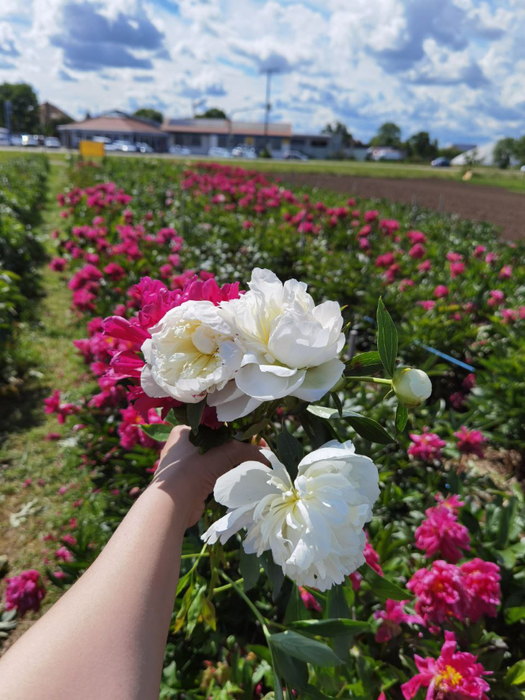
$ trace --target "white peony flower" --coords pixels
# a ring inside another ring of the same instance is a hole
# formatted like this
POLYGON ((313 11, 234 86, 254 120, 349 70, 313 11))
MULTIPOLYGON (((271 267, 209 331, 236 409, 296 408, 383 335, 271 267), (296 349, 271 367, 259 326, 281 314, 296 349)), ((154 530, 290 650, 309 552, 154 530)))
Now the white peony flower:
POLYGON ((321 399, 336 383, 342 375, 344 365, 338 358, 346 340, 342 331, 343 321, 339 304, 329 301, 316 306, 304 283, 289 279, 284 286, 272 271, 255 268, 252 274, 249 291, 238 299, 222 303, 219 313, 230 325, 243 352, 241 367, 235 374, 235 383, 210 398, 209 403, 216 406, 219 420, 230 421, 248 414, 261 403, 290 396, 311 402, 321 399))
POLYGON ((432 384, 427 374, 422 370, 411 368, 404 368, 396 371, 392 380, 392 387, 400 403, 407 407, 415 407, 419 405, 429 398, 432 392, 432 384))
POLYGON ((144 342, 142 349, 146 362, 141 375, 141 385, 147 395, 154 397, 164 397, 169 396, 185 403, 198 403, 207 393, 219 390, 226 386, 240 366, 242 352, 234 341, 229 325, 221 318, 215 305, 208 301, 188 301, 168 311, 158 324, 150 329, 151 338, 144 342))
POLYGON ((298 467, 298 474, 293 484, 285 467, 271 451, 261 450, 272 468, 255 461, 245 462, 218 479, 214 491, 215 500, 229 508, 227 514, 210 527, 202 537, 209 545, 219 540, 223 543, 242 528, 248 528, 244 548, 247 553, 256 553, 259 557, 265 550, 271 550, 274 562, 283 568, 284 573, 300 585, 312 586, 322 591, 340 583, 366 561, 363 554, 366 541, 362 526, 372 517, 372 507, 379 494, 377 468, 370 458, 356 454, 352 442, 340 443, 334 440, 303 458, 298 467))

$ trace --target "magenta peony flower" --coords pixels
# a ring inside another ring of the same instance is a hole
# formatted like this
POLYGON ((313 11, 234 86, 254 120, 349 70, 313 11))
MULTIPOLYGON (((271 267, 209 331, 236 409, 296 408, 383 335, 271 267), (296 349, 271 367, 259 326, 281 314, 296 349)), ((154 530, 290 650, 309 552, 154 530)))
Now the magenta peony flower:
POLYGON ((506 279, 510 279, 512 276, 512 266, 508 265, 504 265, 506 266, 503 266, 499 274, 499 278, 504 280, 506 279))
POLYGON ((299 586, 300 595, 303 602, 306 608, 318 612, 322 612, 322 607, 313 594, 303 587, 299 586))
POLYGON ((437 298, 442 298, 448 296, 449 292, 448 288, 444 285, 437 285, 434 291, 434 296, 437 298))
POLYGON ((470 538, 467 528, 458 522, 456 514, 452 508, 448 507, 443 502, 425 511, 427 517, 416 530, 415 535, 417 548, 425 552, 426 557, 431 557, 439 553, 447 561, 453 564, 457 563, 463 556, 462 550, 470 550, 470 538))
POLYGON ((430 570, 422 568, 415 573, 407 584, 407 588, 417 597, 415 607, 416 613, 420 615, 431 631, 439 631, 438 625, 442 625, 450 619, 455 619, 464 622, 468 616, 468 596, 463 584, 460 568, 443 560, 437 560, 432 563, 430 570))
POLYGON ((425 311, 429 311, 433 309, 436 303, 435 301, 431 300, 427 300, 423 301, 418 301, 417 304, 421 306, 425 311))
POLYGON ((38 612, 40 608, 40 604, 46 594, 46 590, 39 572, 35 570, 22 571, 20 575, 5 579, 7 583, 5 609, 8 610, 16 609, 21 618, 30 610, 38 612))
POLYGON ((418 243, 417 243, 411 247, 408 253, 411 258, 416 259, 421 259, 425 256, 426 252, 425 249, 422 244, 418 243))
POLYGON ((497 608, 501 602, 500 575, 500 569, 497 564, 476 558, 461 565, 460 567, 464 585, 469 597, 469 612, 468 617, 473 622, 477 622, 483 615, 487 615, 491 617, 496 617, 497 613, 497 608))
POLYGON ((419 673, 401 687, 405 700, 410 700, 415 697, 421 687, 428 688, 426 696, 427 700, 442 700, 454 698, 458 700, 488 700, 486 693, 490 688, 489 684, 483 679, 483 675, 488 675, 493 672, 485 670, 482 664, 477 662, 477 657, 467 652, 456 651, 457 643, 453 632, 445 632, 445 642, 442 647, 440 656, 437 660, 430 658, 425 659, 415 654, 414 659, 419 673))
POLYGON ((417 269, 421 272, 426 272, 430 270, 432 266, 430 260, 427 259, 418 265, 417 269))
MULTIPOLYGON (((364 550, 365 562, 381 576, 384 576, 382 568, 380 564, 379 556, 375 549, 368 541, 368 534, 367 537, 367 541, 364 550)), ((356 571, 349 576, 354 591, 358 591, 361 585, 362 577, 360 573, 356 571)))
POLYGON ((374 614, 375 619, 383 620, 377 631, 375 637, 376 642, 381 643, 388 641, 401 633, 401 623, 423 624, 423 619, 418 615, 407 614, 404 609, 408 601, 398 601, 387 599, 386 601, 385 610, 376 611, 374 614))
POLYGON ((450 270, 452 279, 453 279, 464 273, 466 268, 465 264, 461 262, 451 262, 450 265, 450 270))
POLYGON ((454 433, 458 440, 457 446, 460 452, 467 454, 474 454, 482 459, 484 453, 483 446, 487 439, 482 435, 481 431, 475 430, 469 430, 463 425, 459 431, 454 433))
POLYGON ((504 301, 505 297, 504 293, 500 290, 491 290, 490 293, 490 297, 487 303, 489 306, 493 307, 501 305, 504 301))
POLYGON ((475 248, 474 253, 474 257, 479 258, 483 257, 483 255, 486 251, 486 247, 481 245, 479 245, 475 248))
POLYGON ((409 231, 408 233, 407 231, 407 236, 413 245, 418 243, 423 244, 427 243, 427 238, 425 234, 419 231, 409 231))
POLYGON ((73 559, 73 555, 66 546, 62 546, 56 551, 55 555, 56 559, 61 560, 65 562, 71 562, 73 559))
POLYGON ((63 258, 59 257, 56 257, 51 260, 49 266, 53 271, 60 272, 64 271, 67 265, 67 260, 63 258))
POLYGON ((412 442, 408 450, 408 454, 416 458, 418 458, 426 462, 430 462, 441 459, 441 448, 445 446, 446 442, 440 438, 437 434, 429 432, 429 428, 425 427, 422 434, 409 433, 412 442))

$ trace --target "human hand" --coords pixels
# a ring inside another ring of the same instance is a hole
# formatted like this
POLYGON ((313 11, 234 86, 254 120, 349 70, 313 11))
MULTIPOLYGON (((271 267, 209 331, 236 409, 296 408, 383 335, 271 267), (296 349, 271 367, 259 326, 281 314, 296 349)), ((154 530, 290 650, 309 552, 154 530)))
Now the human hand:
MULTIPOLYGON (((175 426, 160 454, 159 466, 152 482, 152 486, 160 486, 177 498, 179 506, 183 508, 186 514, 187 528, 198 521, 203 511, 205 499, 213 490, 215 483, 220 476, 243 462, 251 460, 267 463, 257 446, 232 440, 203 454, 189 441, 190 429, 186 426, 175 426)), ((262 441, 259 447, 266 447, 266 443, 262 441)))

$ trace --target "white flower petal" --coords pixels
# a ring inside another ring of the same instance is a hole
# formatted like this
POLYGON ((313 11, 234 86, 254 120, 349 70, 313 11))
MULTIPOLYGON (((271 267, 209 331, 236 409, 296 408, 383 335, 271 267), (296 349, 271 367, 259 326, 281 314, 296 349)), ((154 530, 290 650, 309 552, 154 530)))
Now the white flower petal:
POLYGON ((268 371, 263 372, 257 364, 249 364, 239 370, 235 376, 235 380, 238 388, 246 394, 263 402, 285 397, 291 394, 300 386, 304 379, 305 375, 305 370, 298 371, 291 377, 285 377, 279 376, 268 371))
POLYGON ((230 508, 235 508, 250 504, 255 504, 266 495, 277 491, 269 482, 273 471, 264 464, 254 461, 249 461, 241 464, 223 475, 217 480, 214 490, 214 497, 217 502, 230 508))
POLYGON ((307 370, 306 376, 302 384, 290 394, 304 401, 312 402, 319 400, 339 381, 344 369, 344 365, 339 359, 333 359, 323 364, 307 370))

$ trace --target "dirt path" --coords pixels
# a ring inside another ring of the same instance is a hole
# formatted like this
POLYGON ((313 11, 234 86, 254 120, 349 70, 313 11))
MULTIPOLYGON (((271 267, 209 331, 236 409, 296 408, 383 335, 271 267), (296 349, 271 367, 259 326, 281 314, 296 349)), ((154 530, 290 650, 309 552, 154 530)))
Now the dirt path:
POLYGON ((280 180, 292 186, 320 187, 352 196, 384 198, 408 204, 413 204, 457 215, 465 219, 490 222, 500 229, 505 240, 525 240, 525 195, 511 192, 495 187, 434 179, 406 179, 402 180, 292 172, 279 174, 280 180))

